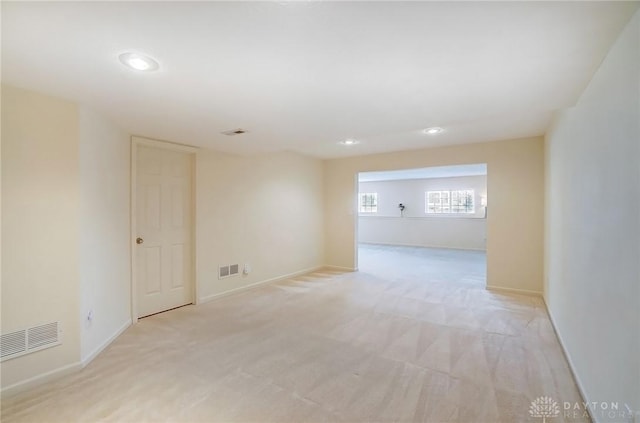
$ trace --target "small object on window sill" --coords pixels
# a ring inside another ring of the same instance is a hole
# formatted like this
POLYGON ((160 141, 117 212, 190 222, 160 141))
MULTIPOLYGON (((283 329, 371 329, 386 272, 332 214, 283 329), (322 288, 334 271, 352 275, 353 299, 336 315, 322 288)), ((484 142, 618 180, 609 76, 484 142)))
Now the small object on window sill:
POLYGON ((403 203, 399 203, 398 208, 399 208, 401 213, 401 217, 403 217, 403 214, 405 209, 405 205, 403 203))

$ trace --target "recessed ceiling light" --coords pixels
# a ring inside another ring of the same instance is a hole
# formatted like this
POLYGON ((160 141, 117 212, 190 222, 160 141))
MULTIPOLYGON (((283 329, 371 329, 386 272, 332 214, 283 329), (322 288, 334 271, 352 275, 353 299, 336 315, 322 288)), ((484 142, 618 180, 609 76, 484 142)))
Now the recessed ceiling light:
POLYGON ((339 142, 339 144, 349 146, 359 144, 359 141, 354 139, 346 139, 344 140, 339 142))
POLYGON ((119 55, 119 60, 125 65, 135 70, 140 71, 144 71, 148 72, 157 70, 159 67, 159 63, 150 57, 143 54, 137 53, 127 52, 119 55))
POLYGON ((444 129, 440 127, 430 127, 423 130, 424 133, 429 135, 433 135, 441 133, 445 130, 444 129))

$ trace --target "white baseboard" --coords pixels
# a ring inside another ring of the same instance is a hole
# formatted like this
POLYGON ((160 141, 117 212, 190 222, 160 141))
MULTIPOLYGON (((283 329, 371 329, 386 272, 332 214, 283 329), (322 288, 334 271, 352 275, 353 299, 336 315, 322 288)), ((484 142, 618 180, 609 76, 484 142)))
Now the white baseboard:
POLYGON ((378 242, 369 242, 359 241, 358 244, 375 245, 393 246, 414 247, 428 248, 439 249, 446 249, 468 251, 479 251, 486 252, 486 248, 467 248, 447 246, 432 245, 416 244, 400 243, 378 242))
POLYGON ((25 380, 3 388, 0 392, 1 397, 11 396, 36 387, 45 383, 58 379, 62 377, 76 372, 82 369, 82 365, 80 361, 50 371, 30 378, 25 380))
MULTIPOLYGON (((575 367, 570 355, 566 349, 565 344, 561 335, 556 325, 555 320, 546 302, 546 300, 543 295, 543 301, 550 321, 560 345, 573 377, 576 383, 578 390, 583 402, 588 402, 587 396, 582 382, 575 369, 575 367)), ((586 407, 587 411, 588 412, 592 422, 598 423, 596 416, 592 412, 590 407, 586 407)))
POLYGON ((292 278, 317 271, 325 267, 326 266, 316 266, 311 268, 305 269, 295 272, 261 281, 237 288, 208 296, 202 297, 198 300, 198 304, 202 304, 208 302, 222 298, 242 292, 257 288, 264 285, 292 278))
POLYGON ((505 287, 491 286, 487 285, 486 288, 489 290, 502 292, 520 294, 533 296, 542 297, 543 293, 540 291, 536 291, 505 287))
POLYGON ((94 359, 108 346, 119 336, 128 328, 130 327, 132 323, 131 319, 128 319, 119 329, 100 345, 89 354, 85 357, 81 359, 81 365, 83 369, 85 367, 94 359))
POLYGON ((352 268, 339 266, 331 265, 324 265, 322 268, 330 270, 342 271, 349 272, 357 272, 358 270, 358 268, 352 268))
POLYGON ((104 342, 87 356, 78 362, 70 364, 30 378, 25 380, 3 388, 0 392, 2 397, 9 396, 31 389, 43 384, 63 377, 76 372, 82 369, 94 359, 108 346, 132 324, 130 318, 111 336, 104 342))

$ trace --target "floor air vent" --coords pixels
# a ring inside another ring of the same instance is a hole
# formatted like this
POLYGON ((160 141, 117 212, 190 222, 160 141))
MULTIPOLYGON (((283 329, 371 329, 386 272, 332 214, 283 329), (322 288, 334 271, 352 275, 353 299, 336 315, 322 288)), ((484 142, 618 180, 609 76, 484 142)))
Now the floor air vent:
POLYGON ((47 324, 36 326, 26 329, 16 331, 1 335, 0 344, 0 355, 2 361, 40 350, 61 344, 59 337, 59 322, 53 322, 47 324))

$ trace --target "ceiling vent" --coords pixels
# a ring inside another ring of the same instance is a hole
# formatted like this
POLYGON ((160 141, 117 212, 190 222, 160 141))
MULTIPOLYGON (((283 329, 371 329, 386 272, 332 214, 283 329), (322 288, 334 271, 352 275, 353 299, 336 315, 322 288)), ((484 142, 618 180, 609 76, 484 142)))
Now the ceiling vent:
POLYGON ((234 136, 244 134, 248 132, 249 131, 239 128, 230 130, 226 131, 223 131, 222 134, 229 136, 234 136))

